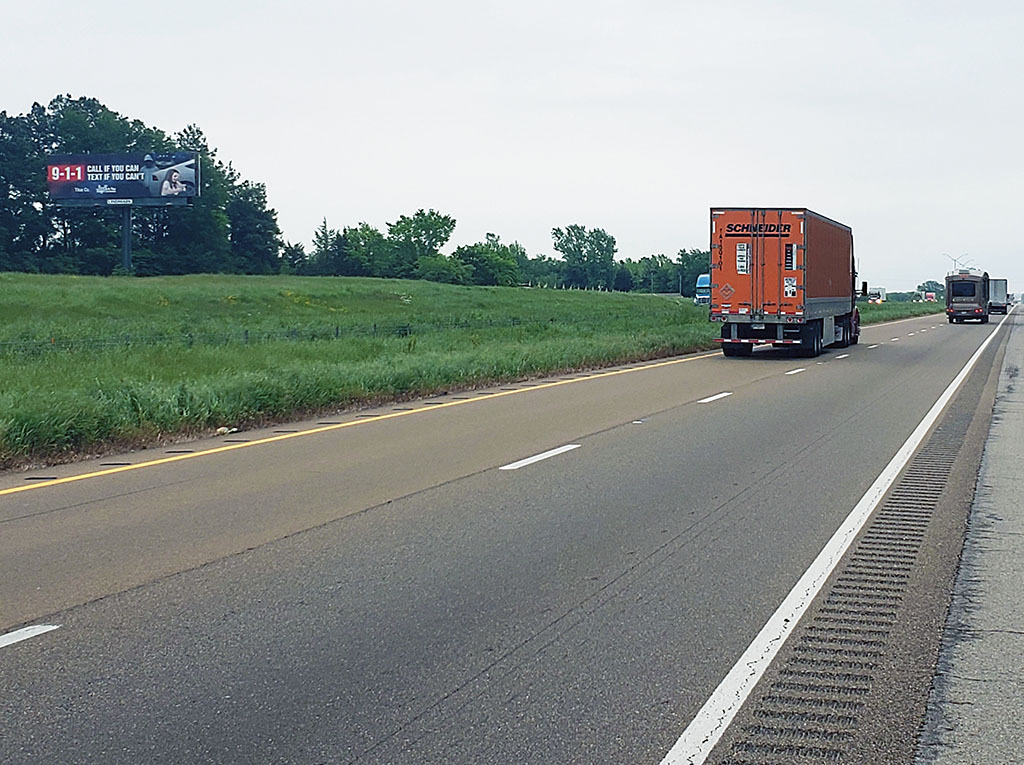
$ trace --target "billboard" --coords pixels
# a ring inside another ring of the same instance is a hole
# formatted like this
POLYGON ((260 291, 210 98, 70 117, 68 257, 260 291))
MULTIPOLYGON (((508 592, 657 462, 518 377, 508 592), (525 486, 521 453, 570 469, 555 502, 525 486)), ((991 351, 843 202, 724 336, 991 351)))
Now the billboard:
POLYGON ((48 157, 47 177, 50 200, 63 205, 133 205, 156 206, 187 204, 194 197, 199 195, 200 176, 198 155, 194 152, 180 152, 160 153, 154 152, 143 154, 104 154, 52 155, 48 157))

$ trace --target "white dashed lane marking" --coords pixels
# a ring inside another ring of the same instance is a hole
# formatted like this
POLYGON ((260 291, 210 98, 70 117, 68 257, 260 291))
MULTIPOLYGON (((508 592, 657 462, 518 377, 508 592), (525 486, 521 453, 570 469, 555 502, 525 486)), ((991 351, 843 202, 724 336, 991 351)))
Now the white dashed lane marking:
POLYGON ((26 627, 0 636, 0 649, 39 635, 58 629, 61 625, 34 625, 36 626, 26 627))
POLYGON ((698 403, 703 404, 711 403, 711 402, 719 400, 732 395, 732 392, 724 392, 707 397, 698 401, 698 403))
POLYGON ((531 464, 556 456, 575 449, 579 448, 580 444, 570 444, 547 451, 501 467, 500 470, 516 470, 531 464))

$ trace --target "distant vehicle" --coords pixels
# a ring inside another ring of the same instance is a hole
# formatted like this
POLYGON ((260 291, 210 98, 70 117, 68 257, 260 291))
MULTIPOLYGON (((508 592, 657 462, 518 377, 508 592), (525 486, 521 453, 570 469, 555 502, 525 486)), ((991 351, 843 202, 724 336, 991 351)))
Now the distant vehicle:
POLYGON ((712 272, 710 321, 722 323, 720 341, 725 356, 750 356, 755 345, 796 346, 808 356, 818 356, 826 345, 844 347, 859 342, 860 318, 855 303, 856 275, 851 228, 804 208, 711 208, 711 249, 712 272))
POLYGON ((962 323, 968 319, 976 319, 984 324, 989 322, 989 275, 985 272, 969 269, 961 269, 946 276, 946 312, 949 323, 962 323))
POLYGON ((989 313, 997 313, 1006 314, 1010 303, 1009 297, 1007 291, 1007 279, 990 279, 989 313))
POLYGON ((709 305, 711 298, 711 279, 710 274, 700 274, 696 279, 694 303, 698 305, 709 305))
POLYGON ((924 297, 924 302, 937 302, 936 293, 934 292, 925 292, 924 297))
POLYGON ((886 288, 884 287, 874 286, 876 287, 869 287, 868 292, 868 303, 879 304, 886 301, 886 288))

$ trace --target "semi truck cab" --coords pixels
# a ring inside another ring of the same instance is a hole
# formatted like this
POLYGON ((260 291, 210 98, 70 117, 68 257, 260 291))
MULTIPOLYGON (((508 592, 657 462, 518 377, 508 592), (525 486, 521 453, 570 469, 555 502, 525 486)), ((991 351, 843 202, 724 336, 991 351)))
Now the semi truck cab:
POLYGON ((694 303, 698 305, 710 305, 711 299, 711 278, 710 274, 701 274, 696 278, 694 303))

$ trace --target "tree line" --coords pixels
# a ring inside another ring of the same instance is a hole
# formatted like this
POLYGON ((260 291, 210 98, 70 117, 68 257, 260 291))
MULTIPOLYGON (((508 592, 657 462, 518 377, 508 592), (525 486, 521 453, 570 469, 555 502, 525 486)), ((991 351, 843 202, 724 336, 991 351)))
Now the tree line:
POLYGON ((10 115, 0 110, 0 271, 108 275, 121 272, 120 218, 102 209, 57 207, 47 201, 46 160, 52 154, 198 152, 203 169, 201 193, 188 208, 136 210, 132 222, 133 272, 138 275, 209 273, 328 275, 424 279, 455 284, 513 286, 523 284, 548 287, 693 294, 696 276, 708 270, 709 252, 680 249, 673 260, 661 253, 636 260, 618 258, 616 239, 604 230, 575 224, 552 229, 552 248, 560 256, 529 255, 519 242, 504 243, 497 234, 487 234, 483 241, 459 246, 445 254, 457 220, 433 209, 400 216, 382 231, 366 223, 335 229, 325 219, 313 236, 311 247, 284 241, 263 183, 243 179, 230 163, 221 161, 199 127, 192 124, 172 135, 120 115, 93 98, 58 96, 45 106, 36 103, 27 114, 10 115))

